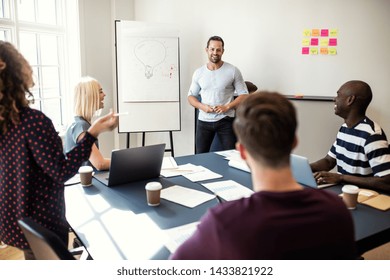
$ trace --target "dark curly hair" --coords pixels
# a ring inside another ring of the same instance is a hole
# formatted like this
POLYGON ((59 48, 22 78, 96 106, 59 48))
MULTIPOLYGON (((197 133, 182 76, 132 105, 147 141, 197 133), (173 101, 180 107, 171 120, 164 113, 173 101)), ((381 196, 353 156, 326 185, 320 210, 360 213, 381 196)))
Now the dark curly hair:
POLYGON ((0 131, 3 135, 7 132, 10 125, 17 125, 20 121, 19 113, 22 108, 29 106, 30 100, 33 100, 33 96, 29 89, 33 86, 32 69, 28 62, 21 54, 11 43, 2 41, 0 39, 0 131))

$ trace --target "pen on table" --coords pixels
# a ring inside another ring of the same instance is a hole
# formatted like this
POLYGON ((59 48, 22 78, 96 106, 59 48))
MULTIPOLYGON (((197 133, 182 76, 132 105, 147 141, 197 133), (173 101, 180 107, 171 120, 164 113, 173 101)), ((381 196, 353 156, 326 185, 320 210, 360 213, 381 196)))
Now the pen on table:
POLYGON ((186 169, 162 169, 170 172, 193 172, 196 170, 186 169))
POLYGON ((122 112, 118 113, 115 113, 114 116, 119 116, 128 115, 128 112, 122 112))

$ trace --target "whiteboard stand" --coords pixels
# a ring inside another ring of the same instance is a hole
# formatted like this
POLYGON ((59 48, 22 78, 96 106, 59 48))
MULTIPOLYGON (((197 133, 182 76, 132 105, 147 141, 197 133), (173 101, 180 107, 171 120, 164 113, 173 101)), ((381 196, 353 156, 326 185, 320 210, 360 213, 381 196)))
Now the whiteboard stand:
MULTIPOLYGON (((173 140, 173 136, 172 131, 169 131, 170 141, 170 147, 169 149, 165 149, 165 152, 171 152, 171 156, 174 157, 174 151, 173 140)), ((146 146, 145 145, 146 132, 142 132, 142 146, 146 146)), ((130 148, 130 132, 128 132, 127 135, 127 148, 130 148)))
POLYGON ((181 131, 180 71, 179 38, 179 31, 176 26, 169 24, 154 23, 131 21, 115 21, 115 43, 117 98, 117 112, 127 113, 119 118, 118 133, 127 133, 127 147, 130 148, 130 133, 143 133, 143 147, 145 143, 145 133, 169 131, 170 135, 170 149, 165 150, 174 155, 172 131, 181 131))

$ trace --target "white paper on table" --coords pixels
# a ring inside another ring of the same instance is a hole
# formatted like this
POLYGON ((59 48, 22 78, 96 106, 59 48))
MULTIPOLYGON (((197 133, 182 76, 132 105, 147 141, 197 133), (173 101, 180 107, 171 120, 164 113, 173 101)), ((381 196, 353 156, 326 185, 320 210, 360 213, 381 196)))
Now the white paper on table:
POLYGON ((190 208, 193 208, 210 200, 215 198, 215 195, 200 191, 176 185, 169 187, 161 190, 161 198, 180 204, 190 208))
POLYGON ((202 185, 211 191, 218 196, 227 201, 229 201, 239 199, 244 197, 248 197, 252 194, 255 193, 251 190, 244 186, 232 180, 226 180, 224 181, 220 181, 211 183, 207 183, 203 184, 202 185))
POLYGON ((168 157, 163 157, 162 167, 161 168, 162 170, 167 169, 176 169, 178 167, 176 162, 174 158, 170 156, 166 156, 168 157))
POLYGON ((215 152, 215 153, 222 156, 226 158, 235 157, 233 158, 240 157, 240 155, 238 151, 234 149, 232 149, 230 150, 219 151, 215 152))
POLYGON ((238 160, 233 159, 229 160, 228 165, 234 168, 242 170, 250 173, 251 171, 248 166, 246 162, 247 161, 242 160, 238 160))
POLYGON ((189 163, 182 165, 176 167, 178 168, 167 169, 161 170, 160 174, 165 177, 171 177, 183 175, 189 173, 195 172, 202 169, 197 166, 189 163))
POLYGON ((213 179, 220 178, 224 177, 223 176, 208 169, 202 166, 197 166, 197 170, 191 173, 183 174, 183 176, 190 180, 190 181, 195 182, 213 179))
POLYGON ((71 178, 66 181, 64 185, 67 186, 73 185, 75 184, 79 184, 80 182, 80 176, 78 172, 76 175, 75 175, 71 178))
POLYGON ((184 243, 195 231, 199 222, 195 222, 193 223, 187 224, 177 227, 165 230, 164 231, 168 237, 168 240, 165 245, 170 252, 174 253, 180 245, 184 243))

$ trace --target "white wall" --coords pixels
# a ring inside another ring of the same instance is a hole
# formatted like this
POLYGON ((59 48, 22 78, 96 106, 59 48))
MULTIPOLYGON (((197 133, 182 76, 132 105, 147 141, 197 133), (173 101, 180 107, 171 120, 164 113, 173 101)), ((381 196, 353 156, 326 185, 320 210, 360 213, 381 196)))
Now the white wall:
MULTIPOLYGON (((204 49, 207 39, 212 35, 221 35, 225 41, 225 53, 223 59, 234 64, 240 68, 246 80, 252 81, 262 89, 277 90, 285 94, 303 93, 309 95, 325 92, 333 96, 341 84, 350 79, 361 79, 366 81, 372 86, 374 97, 368 114, 383 126, 390 135, 390 123, 386 122, 390 117, 389 102, 387 91, 390 87, 390 53, 388 49, 390 42, 390 2, 385 0, 368 1, 364 0, 329 0, 322 3, 305 0, 297 0, 293 2, 285 0, 247 0, 239 2, 232 0, 199 0, 195 1, 175 0, 136 0, 132 1, 80 0, 87 7, 81 17, 84 22, 84 59, 86 73, 97 76, 107 91, 112 93, 113 104, 115 104, 113 50, 113 19, 121 19, 176 24, 180 32, 182 123, 182 132, 174 132, 174 142, 176 155, 184 155, 193 153, 194 141, 194 110, 187 102, 187 93, 193 71, 207 61, 204 49), (339 28, 338 56, 333 57, 301 57, 300 52, 303 29, 316 28, 339 28)), ((326 153, 334 139, 338 127, 342 120, 334 115, 332 102, 293 101, 297 108, 300 123, 298 133, 301 140, 296 152, 307 156, 313 160, 326 153)), ((145 143, 168 142, 167 133, 149 133, 145 143)), ((125 147, 125 135, 120 135, 117 139, 116 146, 125 147)))
MULTIPOLYGON (((133 10, 134 4, 132 0, 79 0, 80 20, 80 34, 81 48, 82 70, 82 75, 88 75, 97 79, 101 84, 106 94, 105 103, 105 107, 102 111, 102 114, 107 114, 110 108, 116 108, 115 70, 114 22, 115 19, 133 20, 133 10)), ((120 146, 119 142, 123 137, 125 140, 125 135, 120 135, 116 131, 105 133, 99 136, 100 149, 105 157, 111 156, 111 150, 125 145, 120 146)))

